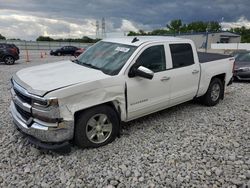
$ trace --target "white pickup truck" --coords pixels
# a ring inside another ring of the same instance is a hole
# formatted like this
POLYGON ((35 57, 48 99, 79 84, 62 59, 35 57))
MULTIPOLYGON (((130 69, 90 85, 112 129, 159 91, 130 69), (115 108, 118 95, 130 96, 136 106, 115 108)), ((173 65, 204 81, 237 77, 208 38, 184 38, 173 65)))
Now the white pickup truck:
POLYGON ((74 61, 67 60, 23 69, 17 72, 12 78, 12 92, 11 111, 14 122, 18 129, 29 137, 31 142, 43 148, 52 149, 68 148, 68 143, 74 143, 82 148, 103 146, 113 141, 119 134, 121 122, 126 122, 181 103, 197 98, 201 98, 202 102, 209 106, 216 105, 224 95, 224 88, 231 83, 233 74, 234 58, 228 56, 213 54, 197 53, 194 43, 190 40, 171 37, 126 37, 122 38, 105 39, 92 46, 74 61))

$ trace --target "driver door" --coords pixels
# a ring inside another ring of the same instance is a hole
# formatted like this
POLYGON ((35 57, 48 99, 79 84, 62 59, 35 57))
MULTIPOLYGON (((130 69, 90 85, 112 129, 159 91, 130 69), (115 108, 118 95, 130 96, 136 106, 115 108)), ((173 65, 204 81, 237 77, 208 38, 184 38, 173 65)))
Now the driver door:
POLYGON ((134 77, 127 77, 127 100, 128 120, 134 119, 148 114, 165 108, 169 105, 170 95, 170 85, 169 78, 167 74, 166 60, 165 53, 165 48, 164 44, 153 44, 155 45, 150 45, 144 48, 134 64, 130 69, 129 71, 136 67, 143 66, 153 71, 154 75, 152 79, 148 79, 136 76, 134 77))

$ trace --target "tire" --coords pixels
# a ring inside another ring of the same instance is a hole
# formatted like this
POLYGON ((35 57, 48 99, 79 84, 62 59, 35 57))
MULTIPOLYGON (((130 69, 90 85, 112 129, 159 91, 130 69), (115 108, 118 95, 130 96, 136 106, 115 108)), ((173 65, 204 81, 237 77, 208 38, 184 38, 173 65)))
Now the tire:
POLYGON ((61 53, 59 52, 58 51, 57 56, 61 56, 61 53))
POLYGON ((6 56, 5 58, 4 56, 4 61, 6 65, 13 65, 15 63, 15 59, 11 56, 6 56))
POLYGON ((94 107, 82 112, 81 114, 76 117, 76 119, 74 141, 76 145, 82 148, 95 148, 106 145, 107 144, 112 142, 117 136, 119 132, 119 127, 120 122, 117 114, 115 110, 111 107, 107 105, 104 105, 100 106, 94 107))
POLYGON ((202 98, 202 102, 207 106, 214 106, 220 102, 218 101, 222 98, 224 90, 223 85, 221 80, 217 78, 213 78, 206 93, 202 98))

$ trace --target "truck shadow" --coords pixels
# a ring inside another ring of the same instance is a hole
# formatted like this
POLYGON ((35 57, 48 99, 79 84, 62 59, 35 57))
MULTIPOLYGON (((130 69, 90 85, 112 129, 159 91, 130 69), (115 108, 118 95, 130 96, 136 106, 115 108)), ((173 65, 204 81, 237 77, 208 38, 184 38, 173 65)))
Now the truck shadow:
POLYGON ((244 84, 250 83, 250 80, 243 80, 245 81, 241 80, 242 81, 238 80, 232 81, 235 83, 246 83, 244 84))
POLYGON ((151 123, 145 123, 148 122, 152 122, 158 119, 161 120, 166 117, 170 118, 174 116, 178 112, 182 113, 186 110, 184 109, 195 107, 199 108, 199 107, 203 108, 206 107, 199 103, 199 101, 189 101, 182 104, 165 109, 142 117, 131 121, 129 122, 123 122, 122 125, 121 132, 121 136, 125 135, 129 135, 136 126, 137 129, 141 129, 142 127, 149 126, 155 126, 151 123))

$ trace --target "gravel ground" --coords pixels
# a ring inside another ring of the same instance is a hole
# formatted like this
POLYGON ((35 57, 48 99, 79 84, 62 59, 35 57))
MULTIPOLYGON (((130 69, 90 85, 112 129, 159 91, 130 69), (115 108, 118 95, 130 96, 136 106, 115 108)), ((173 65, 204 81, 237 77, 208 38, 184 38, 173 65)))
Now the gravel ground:
POLYGON ((23 67, 45 63, 45 60, 37 60, 37 63, 26 63, 22 62, 12 66, 0 65, 0 150, 1 156, 0 161, 0 187, 246 187, 250 187, 250 83, 235 83, 227 88, 225 98, 220 104, 214 107, 207 107, 193 103, 186 103, 131 122, 124 126, 122 136, 109 145, 96 149, 79 149, 73 146, 71 154, 61 155, 51 152, 40 151, 31 146, 27 141, 14 127, 8 109, 10 101, 10 79, 12 74, 23 67))

